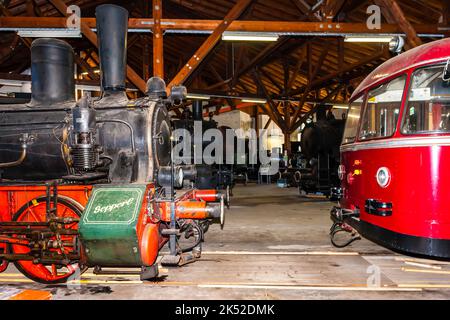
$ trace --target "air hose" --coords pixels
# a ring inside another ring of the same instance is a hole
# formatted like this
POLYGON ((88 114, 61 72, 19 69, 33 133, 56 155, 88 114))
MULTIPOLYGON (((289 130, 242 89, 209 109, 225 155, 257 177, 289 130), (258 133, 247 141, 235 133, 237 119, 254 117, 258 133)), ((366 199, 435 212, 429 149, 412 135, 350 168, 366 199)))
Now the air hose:
MULTIPOLYGON (((182 253, 188 252, 192 251, 195 247, 199 246, 203 240, 204 233, 203 232, 202 227, 201 229, 197 223, 191 223, 190 226, 191 226, 197 230, 197 237, 196 242, 192 245, 188 247, 184 248, 180 248, 182 253)), ((186 230, 186 232, 189 232, 191 230, 186 230)), ((191 236, 189 235, 186 237, 188 238, 191 236)), ((193 232, 195 238, 195 231, 194 233, 193 232)))
POLYGON ((335 239, 336 234, 340 232, 352 232, 341 227, 341 223, 339 223, 335 222, 332 226, 330 230, 330 236, 331 242, 334 246, 338 248, 342 248, 346 247, 352 243, 357 240, 360 240, 361 238, 358 234, 356 237, 353 233, 351 238, 346 242, 342 244, 340 244, 336 243, 334 237, 335 239))

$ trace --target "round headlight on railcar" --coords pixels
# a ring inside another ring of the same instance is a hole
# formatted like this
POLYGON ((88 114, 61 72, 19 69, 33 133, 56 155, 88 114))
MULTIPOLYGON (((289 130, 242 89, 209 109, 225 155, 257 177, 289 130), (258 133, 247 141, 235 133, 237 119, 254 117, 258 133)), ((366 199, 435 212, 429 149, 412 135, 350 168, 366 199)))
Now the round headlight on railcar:
POLYGON ((390 184, 391 178, 391 174, 388 168, 384 167, 380 167, 382 168, 379 168, 376 174, 376 180, 380 187, 385 188, 390 184))
POLYGON ((345 177, 346 169, 345 171, 345 166, 341 164, 340 166, 339 164, 338 171, 338 176, 340 180, 343 180, 345 177))

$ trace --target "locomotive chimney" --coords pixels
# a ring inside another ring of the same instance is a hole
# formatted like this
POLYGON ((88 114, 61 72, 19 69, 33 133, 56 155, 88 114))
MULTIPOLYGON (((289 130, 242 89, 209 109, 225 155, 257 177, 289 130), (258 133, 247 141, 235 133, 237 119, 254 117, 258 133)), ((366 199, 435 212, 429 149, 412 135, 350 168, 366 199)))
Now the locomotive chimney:
POLYGON ((107 4, 96 7, 96 13, 98 44, 100 58, 101 80, 101 86, 104 93, 122 92, 125 91, 126 65, 127 55, 126 56, 127 40, 128 18, 128 11, 120 6, 107 4))
POLYGON ((193 120, 198 121, 202 121, 203 117, 203 112, 202 101, 200 100, 194 100, 192 104, 193 120))
POLYGON ((31 105, 46 105, 75 100, 74 60, 74 53, 72 47, 64 41, 52 38, 41 38, 34 41, 31 46, 31 80, 32 88, 31 105))

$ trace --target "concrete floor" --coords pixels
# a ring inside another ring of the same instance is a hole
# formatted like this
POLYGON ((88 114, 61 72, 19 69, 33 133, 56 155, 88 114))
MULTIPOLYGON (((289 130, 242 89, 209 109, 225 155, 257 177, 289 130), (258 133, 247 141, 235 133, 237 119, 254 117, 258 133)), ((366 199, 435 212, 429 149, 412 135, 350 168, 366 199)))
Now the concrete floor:
POLYGON ((160 269, 166 275, 154 282, 141 282, 138 275, 94 275, 90 269, 82 277, 82 282, 65 285, 47 286, 33 283, 22 276, 12 267, 0 276, 0 299, 7 297, 6 292, 28 289, 50 291, 53 299, 450 299, 450 263, 417 259, 399 255, 365 240, 358 241, 343 250, 331 247, 328 235, 330 224, 329 211, 333 204, 319 197, 301 197, 295 188, 281 189, 273 185, 259 185, 251 184, 247 186, 237 186, 234 191, 231 210, 227 211, 226 223, 223 231, 216 225, 212 226, 206 235, 202 259, 180 268, 160 269), (379 286, 375 285, 377 277, 373 275, 379 270, 379 286))

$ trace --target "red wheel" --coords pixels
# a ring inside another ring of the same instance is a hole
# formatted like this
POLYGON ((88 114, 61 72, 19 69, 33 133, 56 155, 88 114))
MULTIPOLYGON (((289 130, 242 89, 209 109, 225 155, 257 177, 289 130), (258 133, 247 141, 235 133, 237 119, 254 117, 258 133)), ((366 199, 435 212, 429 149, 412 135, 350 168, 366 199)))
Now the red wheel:
MULTIPOLYGON (((66 265, 44 264, 37 264, 32 261, 21 260, 23 261, 16 261, 15 265, 19 271, 32 280, 38 282, 48 284, 64 283, 73 275, 77 272, 80 274, 85 270, 81 270, 77 261, 71 263, 66 265)), ((46 197, 39 197, 24 205, 13 217, 13 221, 30 222, 41 222, 46 221, 46 197)), ((57 217, 65 217, 80 218, 82 211, 82 207, 71 199, 59 196, 58 198, 57 213, 57 217)), ((31 252, 28 247, 21 245, 11 245, 11 251, 15 254, 25 254, 31 252)), ((61 235, 61 242, 74 243, 75 240, 73 235, 61 235)), ((72 253, 75 247, 64 247, 64 254, 72 253)), ((78 227, 78 223, 74 223, 66 226, 67 229, 72 229, 76 230, 78 227)), ((49 250, 62 255, 62 249, 49 249, 49 250)))
MULTIPOLYGON (((5 260, 1 259, 0 260, 0 273, 4 272, 7 269, 9 262, 5 260)), ((6 253, 7 251, 7 247, 5 245, 1 246, 0 244, 0 254, 6 253)))

